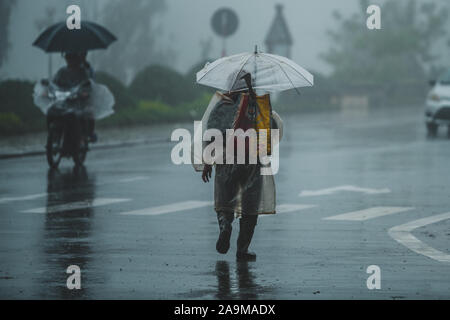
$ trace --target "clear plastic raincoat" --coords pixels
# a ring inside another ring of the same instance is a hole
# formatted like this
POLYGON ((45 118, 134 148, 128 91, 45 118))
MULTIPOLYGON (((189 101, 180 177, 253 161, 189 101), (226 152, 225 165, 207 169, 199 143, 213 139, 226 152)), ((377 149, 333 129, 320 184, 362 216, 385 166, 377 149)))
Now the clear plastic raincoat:
MULTIPOLYGON (((214 194, 216 211, 234 212, 237 217, 245 215, 276 214, 276 193, 273 175, 262 175, 260 170, 263 166, 259 161, 255 164, 235 164, 226 164, 225 158, 226 142, 226 130, 242 128, 239 124, 245 122, 249 115, 248 108, 248 94, 241 93, 230 96, 217 92, 213 97, 202 120, 202 129, 217 129, 222 132, 224 144, 224 164, 215 164, 216 169, 214 194)), ((269 95, 257 96, 257 114, 254 129, 268 129, 275 128, 280 130, 280 139, 282 134, 282 122, 278 114, 272 111, 269 95)), ((204 164, 193 166, 198 171, 203 170, 204 164)), ((270 154, 270 138, 266 147, 270 154)), ((203 142, 204 148, 209 142, 203 142)), ((264 168, 270 168, 270 164, 264 168)))
MULTIPOLYGON (((62 69, 54 76, 53 83, 62 90, 67 90, 78 85, 84 81, 90 81, 90 91, 89 98, 83 102, 81 107, 88 117, 98 120, 105 118, 114 113, 113 107, 115 103, 114 97, 110 91, 106 86, 96 83, 92 80, 89 80, 89 76, 84 69, 80 69, 79 72, 70 72, 67 67, 62 69)), ((52 106, 56 103, 55 99, 50 98, 48 94, 48 86, 44 85, 41 82, 37 82, 34 88, 34 92, 33 97, 35 105, 45 114, 47 115, 52 106)))

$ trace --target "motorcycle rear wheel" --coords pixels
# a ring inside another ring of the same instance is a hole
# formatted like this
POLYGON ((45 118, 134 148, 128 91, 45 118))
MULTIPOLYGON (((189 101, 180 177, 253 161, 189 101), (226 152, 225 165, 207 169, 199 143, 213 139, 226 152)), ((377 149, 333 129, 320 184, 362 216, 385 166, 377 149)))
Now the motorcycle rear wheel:
POLYGON ((78 150, 73 153, 72 157, 75 164, 75 165, 80 167, 83 166, 86 159, 86 157, 88 149, 88 144, 87 140, 83 139, 80 142, 78 150))
POLYGON ((47 161, 50 167, 54 169, 58 168, 60 162, 62 157, 61 150, 62 152, 62 134, 56 130, 52 125, 49 130, 47 141, 46 151, 47 161))

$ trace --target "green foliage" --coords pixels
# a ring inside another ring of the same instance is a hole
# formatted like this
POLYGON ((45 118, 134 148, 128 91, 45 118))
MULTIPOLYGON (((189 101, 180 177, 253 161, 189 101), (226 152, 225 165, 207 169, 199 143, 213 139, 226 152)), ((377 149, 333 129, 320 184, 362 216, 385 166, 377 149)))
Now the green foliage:
POLYGON ((365 28, 367 18, 366 9, 370 3, 366 0, 360 0, 360 12, 344 19, 338 12, 334 16, 339 26, 333 31, 328 32, 334 46, 322 57, 334 68, 333 77, 341 83, 380 84, 410 83, 416 81, 424 81, 426 74, 424 66, 430 66, 436 58, 432 53, 434 44, 445 35, 445 25, 448 14, 447 10, 440 8, 433 3, 428 2, 419 4, 415 0, 408 1, 388 0, 381 6, 382 18, 382 30, 376 31, 365 28))
POLYGON ((204 67, 208 61, 205 61, 198 63, 190 68, 186 74, 185 77, 189 87, 192 91, 196 97, 198 97, 202 96, 206 93, 210 94, 210 95, 214 94, 215 90, 214 88, 213 88, 198 84, 196 80, 196 76, 197 72, 204 68, 204 67))
POLYGON ((196 99, 192 101, 185 102, 181 104, 177 107, 177 110, 182 110, 181 113, 184 114, 184 118, 194 120, 200 120, 202 117, 208 105, 210 100, 211 100, 212 94, 207 92, 205 92, 196 99))
POLYGON ((159 101, 140 101, 137 108, 136 113, 138 115, 147 115, 153 120, 173 119, 177 117, 177 112, 174 108, 166 104, 159 101))
POLYGON ((330 107, 330 99, 339 93, 336 83, 318 72, 313 71, 311 72, 314 76, 314 86, 305 88, 298 89, 298 92, 294 90, 285 91, 280 94, 274 107, 277 111, 295 111, 308 109, 315 110, 322 108, 326 108, 330 107))
POLYGON ((19 117, 14 113, 10 112, 6 113, 0 113, 0 133, 6 135, 17 132, 23 132, 25 128, 23 123, 19 117))
POLYGON ((129 93, 128 89, 124 86, 122 82, 115 78, 111 75, 105 72, 97 72, 95 75, 95 81, 108 87, 110 91, 111 91, 115 98, 116 103, 114 108, 116 112, 120 112, 123 110, 134 108, 136 106, 136 102, 133 96, 129 93))
MULTIPOLYGON (((214 90, 206 87, 192 88, 195 81, 191 79, 165 67, 153 66, 147 68, 138 75, 129 89, 113 76, 103 72, 96 73, 96 81, 107 86, 111 91, 116 99, 115 114, 99 122, 100 127, 128 126, 177 121, 200 120, 210 100, 214 90)), ((32 97, 34 84, 32 82, 11 80, 0 83, 0 98, 2 102, 0 106, 0 133, 15 134, 19 133, 45 130, 45 115, 34 105, 32 97)), ((193 68, 194 72, 200 70, 201 66, 193 68)))
POLYGON ((167 67, 155 65, 153 65, 146 68, 137 74, 135 78, 132 82, 129 88, 131 94, 140 100, 158 100, 171 105, 175 105, 187 100, 188 101, 195 98, 195 93, 192 89, 191 84, 185 77, 177 72, 167 67))
POLYGON ((176 106, 171 106, 160 101, 150 100, 141 100, 135 108, 120 111, 108 118, 102 121, 102 126, 122 126, 139 125, 157 123, 194 120, 200 120, 210 101, 212 95, 205 94, 195 100, 190 102, 185 102, 176 106))
POLYGON ((14 124, 21 124, 17 128, 17 132, 30 131, 36 131, 44 127, 45 121, 45 117, 39 109, 34 105, 32 97, 33 91, 33 83, 28 81, 9 80, 0 83, 0 111, 3 115, 3 120, 0 124, 0 131, 4 133, 14 133, 14 124), (7 124, 7 119, 12 120, 11 125, 7 124), (16 117, 12 117, 13 114, 16 117))

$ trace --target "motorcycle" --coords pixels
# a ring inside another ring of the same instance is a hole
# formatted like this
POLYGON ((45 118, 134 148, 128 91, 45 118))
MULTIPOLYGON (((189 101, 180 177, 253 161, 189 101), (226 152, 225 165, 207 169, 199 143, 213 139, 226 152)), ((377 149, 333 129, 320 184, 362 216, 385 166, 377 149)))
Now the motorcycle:
POLYGON ((51 107, 47 110, 47 122, 48 134, 46 148, 46 154, 48 163, 51 168, 57 168, 60 162, 63 157, 72 158, 76 166, 83 166, 89 148, 89 139, 86 120, 86 101, 89 97, 90 85, 89 81, 84 82, 79 85, 69 89, 65 89, 58 87, 55 83, 44 80, 40 83, 47 88, 47 98, 53 102, 51 107))
POLYGON ((68 89, 59 87, 54 83, 47 80, 41 80, 36 83, 33 95, 34 104, 47 116, 47 122, 48 134, 46 148, 47 161, 51 168, 57 168, 62 158, 72 158, 76 166, 81 166, 84 164, 89 147, 89 139, 87 117, 99 120, 106 118, 114 113, 113 107, 115 103, 114 97, 107 87, 92 80, 88 80, 78 85, 68 89))

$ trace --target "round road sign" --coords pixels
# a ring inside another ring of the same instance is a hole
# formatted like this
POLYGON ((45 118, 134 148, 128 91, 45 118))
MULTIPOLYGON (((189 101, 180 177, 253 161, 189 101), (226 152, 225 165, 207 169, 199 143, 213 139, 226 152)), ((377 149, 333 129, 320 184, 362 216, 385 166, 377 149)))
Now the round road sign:
POLYGON ((211 22, 213 30, 220 36, 225 38, 230 36, 235 33, 237 29, 239 24, 239 20, 237 14, 231 9, 227 8, 223 8, 216 11, 213 16, 211 22))

